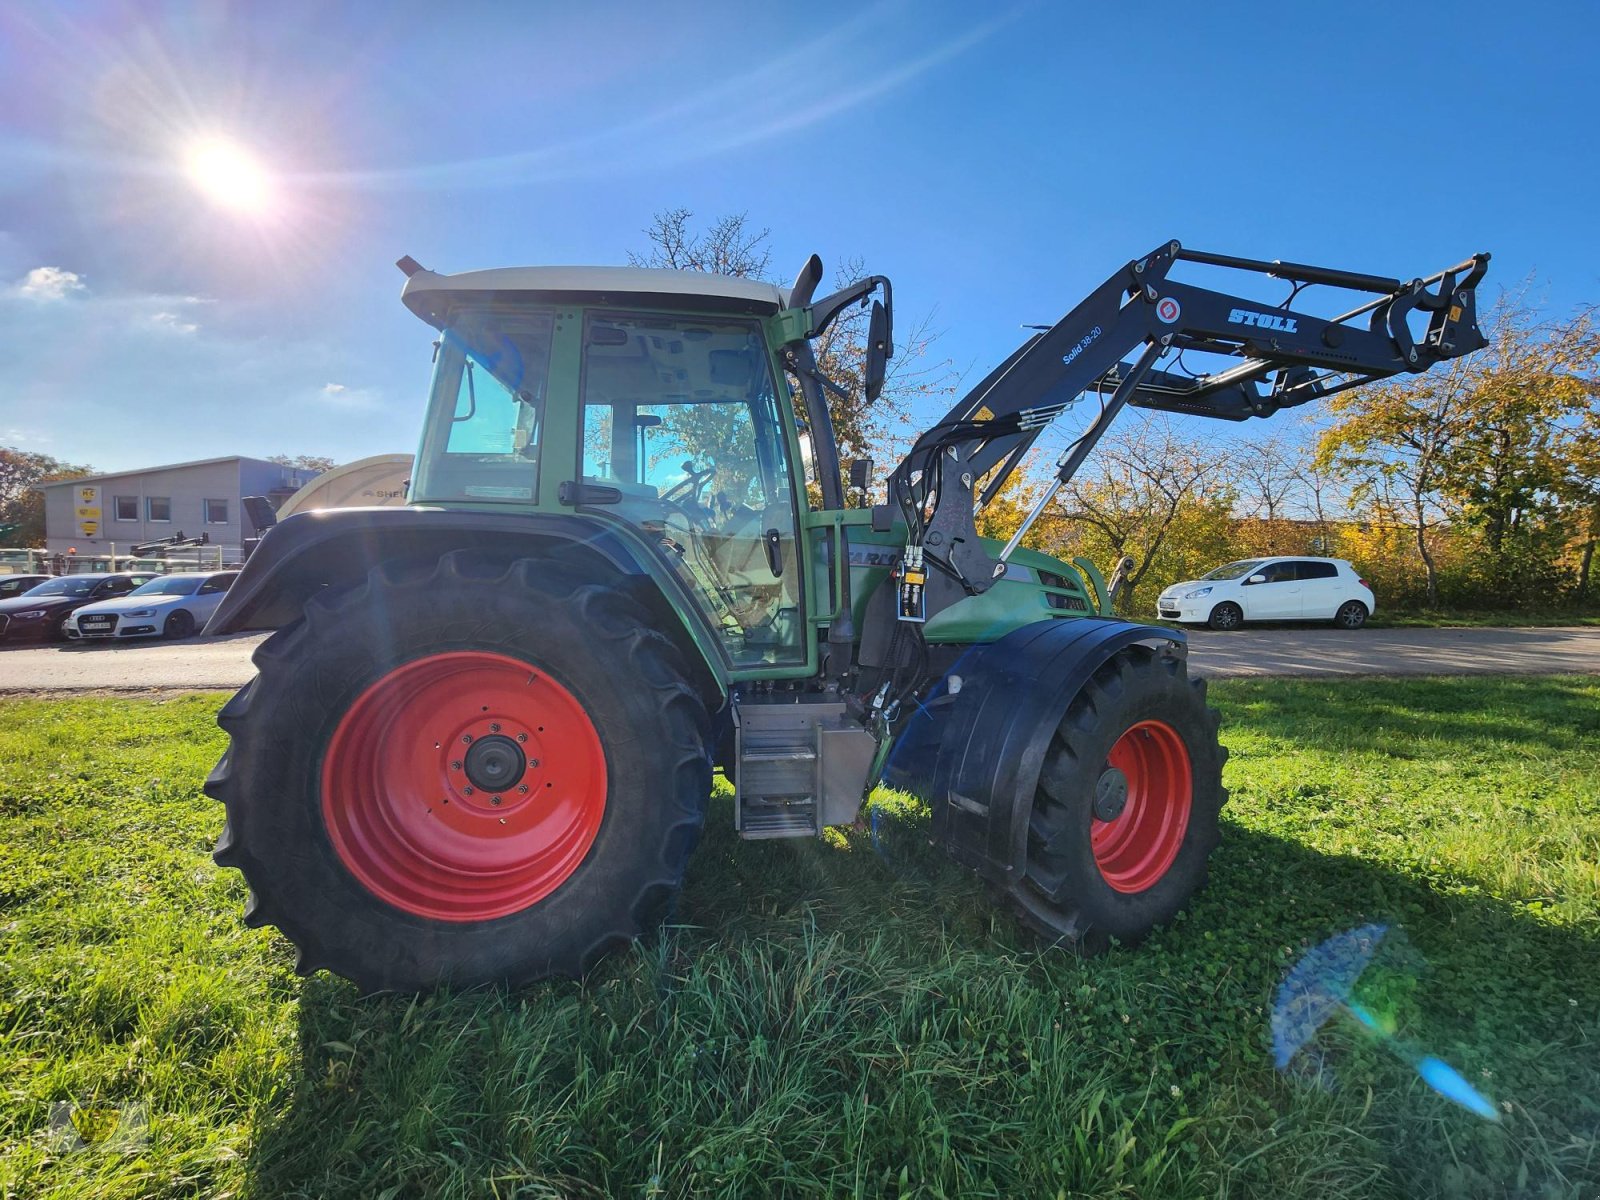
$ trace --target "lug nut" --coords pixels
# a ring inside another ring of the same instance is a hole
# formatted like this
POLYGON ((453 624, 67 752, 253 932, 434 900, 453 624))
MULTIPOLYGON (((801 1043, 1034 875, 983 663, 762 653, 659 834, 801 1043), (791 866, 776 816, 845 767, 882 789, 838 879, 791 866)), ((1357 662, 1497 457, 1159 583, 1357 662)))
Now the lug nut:
POLYGON ((517 790, 519 794, 523 794, 524 795, 528 793, 529 789, 527 785, 523 784, 518 786, 517 790))
POLYGON ((463 788, 463 794, 468 795, 473 795, 475 790, 472 786, 467 786, 463 788))
POLYGON ((453 760, 450 765, 452 770, 459 771, 462 769, 462 762, 459 760, 453 760))
POLYGON ((491 798, 491 803, 497 806, 502 803, 502 798, 500 795, 496 795, 491 798))
POLYGON ((491 723, 489 728, 492 733, 499 733, 501 730, 501 725, 497 722, 491 723))
POLYGON ((463 734, 461 739, 464 744, 470 744, 473 740, 472 735, 468 734, 463 734))
POLYGON ((536 759, 531 759, 528 764, 530 768, 536 768, 540 766, 540 760, 536 759))
POLYGON ((516 740, 520 743, 526 743, 527 739, 527 735, 525 732, 521 732, 516 735, 516 740))

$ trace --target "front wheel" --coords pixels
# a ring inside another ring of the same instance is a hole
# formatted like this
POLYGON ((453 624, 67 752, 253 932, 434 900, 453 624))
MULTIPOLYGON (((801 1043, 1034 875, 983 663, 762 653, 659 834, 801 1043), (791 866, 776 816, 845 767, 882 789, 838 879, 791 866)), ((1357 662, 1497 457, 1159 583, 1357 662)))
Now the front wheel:
POLYGON ((214 858, 242 871, 252 891, 245 922, 276 924, 299 948, 302 972, 327 967, 368 989, 425 990, 442 984, 523 983, 549 975, 582 976, 601 956, 660 923, 700 833, 710 789, 708 714, 674 647, 618 589, 546 559, 500 564, 456 551, 425 571, 376 568, 363 584, 316 597, 300 622, 273 635, 254 655, 260 673, 218 716, 233 742, 206 785, 228 810, 214 858))
POLYGON ((1227 797, 1220 780, 1226 753, 1217 740, 1218 715, 1205 704, 1205 680, 1188 680, 1184 661, 1136 644, 1101 667, 1068 706, 1045 757, 1029 821, 1026 877, 1015 894, 1025 920, 1045 935, 1095 949, 1112 937, 1132 943, 1176 915, 1206 880, 1208 857, 1220 840, 1219 812, 1227 797))
POLYGON ((170 640, 180 640, 191 636, 195 629, 195 620, 191 613, 186 610, 179 609, 168 616, 164 622, 163 631, 163 636, 170 640))
POLYGON ((1334 623, 1337 627, 1348 630, 1360 629, 1365 623, 1369 614, 1367 608, 1361 601, 1351 600, 1341 604, 1334 617, 1334 623))

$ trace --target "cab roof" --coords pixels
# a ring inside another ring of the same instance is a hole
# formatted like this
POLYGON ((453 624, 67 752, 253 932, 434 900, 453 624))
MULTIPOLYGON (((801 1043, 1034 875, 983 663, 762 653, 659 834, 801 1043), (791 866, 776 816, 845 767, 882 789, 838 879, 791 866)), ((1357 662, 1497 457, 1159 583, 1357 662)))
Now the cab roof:
POLYGON ((628 267, 572 266, 531 266, 479 270, 446 275, 420 269, 409 275, 402 290, 402 301, 419 317, 437 327, 446 322, 452 305, 463 300, 547 299, 554 302, 612 303, 769 316, 784 306, 785 296, 775 284, 698 272, 628 267))

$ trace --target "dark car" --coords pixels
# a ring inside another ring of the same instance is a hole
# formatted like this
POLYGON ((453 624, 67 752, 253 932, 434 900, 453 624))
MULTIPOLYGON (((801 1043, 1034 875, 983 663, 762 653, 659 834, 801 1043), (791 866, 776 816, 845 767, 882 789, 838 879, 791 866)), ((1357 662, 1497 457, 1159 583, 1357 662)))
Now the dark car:
POLYGON ((125 595, 156 576, 150 571, 106 575, 84 574, 47 579, 21 595, 0 601, 0 643, 63 638, 63 624, 70 614, 84 605, 125 595))
POLYGON ((52 577, 41 574, 18 574, 16 575, 0 575, 0 601, 21 595, 52 577))

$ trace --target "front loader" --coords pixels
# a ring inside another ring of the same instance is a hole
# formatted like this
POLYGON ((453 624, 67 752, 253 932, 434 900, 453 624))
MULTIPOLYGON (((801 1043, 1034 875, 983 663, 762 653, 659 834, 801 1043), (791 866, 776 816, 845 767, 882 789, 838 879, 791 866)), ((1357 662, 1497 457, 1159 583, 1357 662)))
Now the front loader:
POLYGON ((934 836, 1050 941, 1085 947, 1137 939, 1178 912, 1204 880, 1224 797, 1216 716, 1187 672, 1182 634, 1112 618, 1099 572, 1022 548, 1025 531, 1126 405, 1241 421, 1480 349, 1474 295, 1489 256, 1413 281, 1190 251, 1173 241, 1126 265, 1061 320, 1028 340, 922 435, 888 478, 886 503, 849 507, 828 404, 841 389, 820 372, 811 346, 850 306, 871 304, 864 390, 874 399, 893 351, 891 285, 876 275, 818 300, 821 263, 813 256, 791 287, 669 270, 545 267, 438 275, 402 258, 404 304, 437 331, 431 394, 406 507, 297 513, 268 530, 208 630, 275 629, 254 655, 259 674, 219 713, 232 743, 205 786, 227 809, 215 861, 242 870, 251 889, 245 921, 276 924, 298 947, 300 970, 332 969, 369 989, 418 989, 577 974, 661 921, 702 830, 715 767, 734 782, 737 831, 746 838, 809 837, 851 821, 879 782, 915 792, 930 804, 934 836), (1052 421, 1077 402, 1098 406, 1034 509, 1005 543, 978 536, 974 522, 1052 421), (1180 263, 1288 285, 1288 300, 1270 304, 1172 278, 1180 263), (1364 293, 1366 301, 1330 320, 1293 307, 1312 285, 1364 293))

